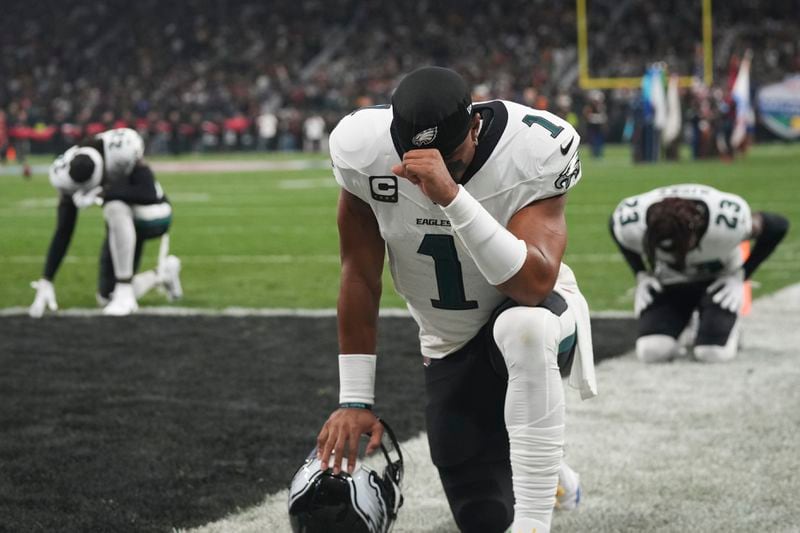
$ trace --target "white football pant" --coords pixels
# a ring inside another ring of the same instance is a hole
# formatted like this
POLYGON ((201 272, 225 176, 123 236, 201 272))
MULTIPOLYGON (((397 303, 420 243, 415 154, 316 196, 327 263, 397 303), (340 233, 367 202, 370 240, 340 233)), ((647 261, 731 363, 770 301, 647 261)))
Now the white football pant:
POLYGON ((520 306, 509 309, 500 314, 494 326, 494 338, 505 360, 509 375, 505 406, 505 421, 509 436, 514 495, 515 526, 511 531, 516 531, 519 526, 537 523, 537 532, 549 530, 558 482, 559 470, 563 455, 565 410, 564 391, 557 360, 558 347, 560 342, 575 332, 575 320, 569 308, 559 317, 546 308, 520 306))

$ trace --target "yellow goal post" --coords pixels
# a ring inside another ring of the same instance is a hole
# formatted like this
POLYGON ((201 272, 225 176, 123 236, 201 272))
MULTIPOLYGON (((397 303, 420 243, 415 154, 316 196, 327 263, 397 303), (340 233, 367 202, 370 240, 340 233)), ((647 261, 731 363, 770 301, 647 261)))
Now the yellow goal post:
MULTIPOLYGON (((587 0, 576 0, 576 7, 577 33, 578 41, 577 45, 579 66, 579 84, 582 89, 604 89, 637 88, 641 87, 641 77, 613 77, 597 78, 591 77, 589 70, 587 18, 587 0)), ((700 0, 702 11, 703 74, 705 85, 710 86, 713 80, 712 20, 712 0, 700 0)), ((682 88, 692 86, 694 78, 690 76, 679 76, 679 84, 682 88)))

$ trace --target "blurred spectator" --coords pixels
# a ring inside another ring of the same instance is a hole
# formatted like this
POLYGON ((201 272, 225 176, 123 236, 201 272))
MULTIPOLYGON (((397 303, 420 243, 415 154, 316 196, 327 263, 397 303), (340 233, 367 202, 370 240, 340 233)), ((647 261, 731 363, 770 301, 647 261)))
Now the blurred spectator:
POLYGON ((258 140, 258 149, 261 150, 273 151, 276 147, 277 134, 278 128, 278 120, 276 115, 270 111, 265 111, 257 118, 258 140))
POLYGON ((7 129, 5 112, 0 108, 0 162, 5 162, 7 157, 7 152, 9 145, 8 129, 7 129))
POLYGON ((598 90, 589 91, 588 100, 583 109, 583 119, 585 122, 586 133, 591 149, 592 155, 596 158, 601 158, 603 155, 603 151, 607 129, 608 117, 606 111, 604 94, 598 90))
MULTIPOLYGON (((250 0, 194 0, 179 2, 109 0, 99 3, 84 0, 62 3, 4 0, 0 28, 0 107, 6 114, 12 141, 16 138, 10 127, 22 113, 28 129, 37 124, 56 127, 48 134, 37 133, 35 147, 58 151, 78 138, 114 125, 132 125, 147 138, 149 153, 252 148, 301 149, 304 139, 303 125, 307 117, 320 115, 331 128, 342 114, 360 106, 387 103, 398 76, 424 64, 442 64, 462 72, 480 100, 506 98, 553 110, 565 116, 583 111, 582 97, 572 91, 577 77, 575 3, 538 0, 503 0, 488 3, 480 0, 422 0, 413 4, 343 0, 278 0, 267 3, 250 0), (249 122, 246 130, 230 129, 225 122, 241 116, 249 122), (571 109, 564 109, 556 100, 561 94, 572 97, 571 109)), ((589 4, 590 71, 594 77, 640 76, 653 58, 664 59, 678 73, 695 73, 703 57, 695 51, 702 28, 697 0, 619 2, 595 0, 589 4)), ((800 21, 795 0, 732 0, 714 5, 715 56, 725 58, 747 46, 754 49, 752 78, 763 84, 800 69, 800 21)), ((629 99, 614 91, 606 101, 607 138, 621 139, 629 99)), ((717 79, 723 79, 727 64, 716 64, 717 79)))
POLYGON ((323 138, 325 134, 325 120, 319 115, 314 114, 306 118, 303 125, 304 139, 304 151, 318 152, 321 151, 323 138))
POLYGON ((568 122, 578 130, 579 124, 579 119, 573 108, 572 99, 568 94, 562 93, 555 98, 555 108, 553 112, 568 122))

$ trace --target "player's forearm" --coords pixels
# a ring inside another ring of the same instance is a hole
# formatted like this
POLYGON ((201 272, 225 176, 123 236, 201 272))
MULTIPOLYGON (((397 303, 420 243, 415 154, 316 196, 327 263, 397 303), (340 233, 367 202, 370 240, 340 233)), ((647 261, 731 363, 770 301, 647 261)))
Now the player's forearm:
POLYGON ((560 257, 554 257, 538 247, 528 244, 527 257, 523 266, 518 272, 507 281, 496 287, 507 296, 522 305, 535 306, 542 302, 552 291, 557 280, 560 267, 560 257))
POLYGON ((376 282, 368 282, 357 277, 343 276, 337 307, 339 348, 341 354, 357 353, 372 354, 376 353, 377 345, 377 328, 378 312, 381 293, 381 286, 380 279, 376 282))
POLYGON ((57 226, 49 247, 43 272, 43 277, 48 280, 53 280, 70 244, 74 229, 77 217, 77 208, 68 199, 62 198, 58 206, 57 221, 57 226))
POLYGON ((751 252, 748 258, 743 265, 745 278, 750 278, 761 263, 769 257, 777 246, 785 236, 789 228, 789 223, 788 219, 778 214, 766 212, 761 212, 761 229, 751 252))
POLYGON ((552 290, 556 281, 566 241, 566 229, 563 213, 563 198, 554 197, 534 203, 516 213, 509 222, 509 227, 504 227, 474 198, 461 186, 459 193, 451 203, 442 208, 462 242, 486 280, 512 299, 524 305, 538 305, 552 290))

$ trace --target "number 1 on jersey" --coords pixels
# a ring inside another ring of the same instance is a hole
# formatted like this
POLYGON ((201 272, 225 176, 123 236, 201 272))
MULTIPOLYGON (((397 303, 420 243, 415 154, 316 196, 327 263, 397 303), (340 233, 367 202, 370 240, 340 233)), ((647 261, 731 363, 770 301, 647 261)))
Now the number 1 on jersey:
POLYGON ((435 234, 426 234, 419 247, 418 253, 432 257, 434 261, 436 280, 440 299, 431 299, 431 303, 434 308, 452 310, 466 310, 478 308, 478 301, 466 300, 461 264, 458 257, 453 237, 449 235, 435 234))
POLYGON ((540 116, 530 114, 525 116, 522 120, 529 128, 534 124, 538 124, 544 128, 550 133, 552 138, 556 138, 563 130, 564 128, 555 124, 552 122, 540 116))

